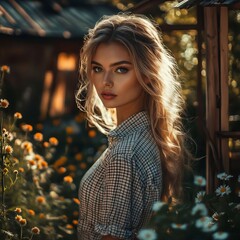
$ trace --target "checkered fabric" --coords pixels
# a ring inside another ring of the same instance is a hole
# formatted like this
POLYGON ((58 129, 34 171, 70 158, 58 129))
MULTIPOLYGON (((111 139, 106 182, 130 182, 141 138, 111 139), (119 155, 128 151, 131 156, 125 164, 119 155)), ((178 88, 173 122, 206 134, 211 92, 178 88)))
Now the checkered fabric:
POLYGON ((80 210, 78 228, 78 240, 100 240, 103 235, 111 235, 123 239, 135 239, 138 231, 149 219, 151 215, 151 209, 154 202, 160 200, 162 185, 162 171, 159 151, 151 133, 148 116, 146 112, 139 112, 126 120, 110 133, 108 137, 109 146, 101 156, 84 176, 81 181, 79 189, 80 210))

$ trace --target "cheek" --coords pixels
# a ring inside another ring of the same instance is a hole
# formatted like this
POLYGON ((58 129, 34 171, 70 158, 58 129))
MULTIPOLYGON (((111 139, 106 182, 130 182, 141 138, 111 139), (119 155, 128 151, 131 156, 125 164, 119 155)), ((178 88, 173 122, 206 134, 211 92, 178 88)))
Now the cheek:
POLYGON ((142 87, 139 82, 135 79, 136 80, 133 80, 126 82, 125 89, 129 89, 134 95, 137 94, 143 90, 142 87))

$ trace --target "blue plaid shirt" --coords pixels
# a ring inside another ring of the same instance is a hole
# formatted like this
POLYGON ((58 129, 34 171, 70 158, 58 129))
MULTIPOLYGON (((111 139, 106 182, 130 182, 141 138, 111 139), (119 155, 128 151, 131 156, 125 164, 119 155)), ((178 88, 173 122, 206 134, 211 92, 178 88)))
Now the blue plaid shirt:
POLYGON ((110 133, 108 137, 109 146, 105 151, 84 176, 81 181, 79 190, 80 210, 78 228, 78 240, 100 240, 103 235, 111 235, 123 239, 132 239, 136 238, 136 234, 143 225, 149 220, 153 203, 161 198, 162 180, 162 171, 159 151, 151 133, 148 116, 146 112, 139 112, 126 120, 110 133))

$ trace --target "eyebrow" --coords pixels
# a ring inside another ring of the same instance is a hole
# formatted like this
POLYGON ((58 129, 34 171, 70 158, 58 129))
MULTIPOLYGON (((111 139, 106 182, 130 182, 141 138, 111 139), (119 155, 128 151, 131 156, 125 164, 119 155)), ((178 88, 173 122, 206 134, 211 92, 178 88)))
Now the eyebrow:
MULTIPOLYGON (((122 60, 124 61, 121 61, 110 64, 111 67, 123 64, 128 64, 132 65, 132 63, 128 61, 122 60)), ((91 61, 91 64, 93 64, 97 65, 102 66, 101 64, 95 61, 91 61)))

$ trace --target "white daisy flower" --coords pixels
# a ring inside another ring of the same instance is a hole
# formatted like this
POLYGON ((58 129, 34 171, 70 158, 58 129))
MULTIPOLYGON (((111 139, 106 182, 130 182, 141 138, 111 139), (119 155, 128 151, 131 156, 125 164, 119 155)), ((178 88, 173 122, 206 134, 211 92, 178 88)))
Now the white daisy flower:
POLYGON ((212 218, 207 216, 203 216, 205 217, 201 217, 200 219, 196 220, 195 226, 198 228, 203 228, 211 223, 212 223, 212 218))
POLYGON ((20 146, 22 143, 23 142, 19 139, 15 139, 15 140, 14 144, 18 146, 20 146))
POLYGON ((166 204, 167 203, 165 203, 161 201, 158 201, 154 202, 154 203, 152 207, 152 210, 156 212, 157 211, 159 211, 162 207, 163 206, 166 204))
POLYGON ((212 223, 212 222, 208 224, 203 227, 202 230, 204 232, 211 232, 216 231, 218 227, 216 223, 212 223))
POLYGON ((206 179, 204 177, 200 176, 194 176, 194 184, 198 186, 206 186, 206 179))
POLYGON ((172 223, 171 226, 174 230, 175 229, 186 230, 187 228, 187 224, 180 224, 172 223))
POLYGON ((208 211, 205 205, 206 204, 201 203, 197 203, 192 209, 191 214, 194 215, 197 213, 201 214, 199 215, 202 216, 206 216, 208 213, 208 211))
POLYGON ((240 175, 238 175, 238 182, 240 182, 240 175))
POLYGON ((224 184, 224 185, 219 186, 216 190, 217 191, 215 191, 217 196, 221 196, 221 197, 225 195, 229 195, 231 192, 231 190, 229 186, 224 184))
POLYGON ((217 175, 217 177, 218 179, 227 181, 234 176, 230 175, 228 175, 228 174, 224 172, 217 175))
POLYGON ((217 224, 213 223, 212 218, 211 218, 207 216, 203 217, 197 220, 195 224, 197 228, 199 228, 204 232, 212 232, 217 230, 217 224))
POLYGON ((212 218, 216 221, 218 221, 220 217, 221 216, 225 214, 224 212, 220 212, 220 213, 215 212, 212 216, 212 218))
POLYGON ((195 198, 195 203, 199 203, 202 202, 204 195, 205 197, 206 192, 205 191, 201 191, 199 192, 198 192, 196 197, 195 198))
POLYGON ((138 234, 138 236, 137 236, 139 240, 156 240, 157 238, 157 232, 156 234, 155 230, 151 229, 141 229, 138 234))
POLYGON ((223 232, 217 231, 219 232, 215 232, 213 235, 213 239, 216 240, 224 240, 228 238, 229 234, 227 232, 223 232))
POLYGON ((238 204, 234 207, 238 210, 240 210, 240 204, 238 204))

